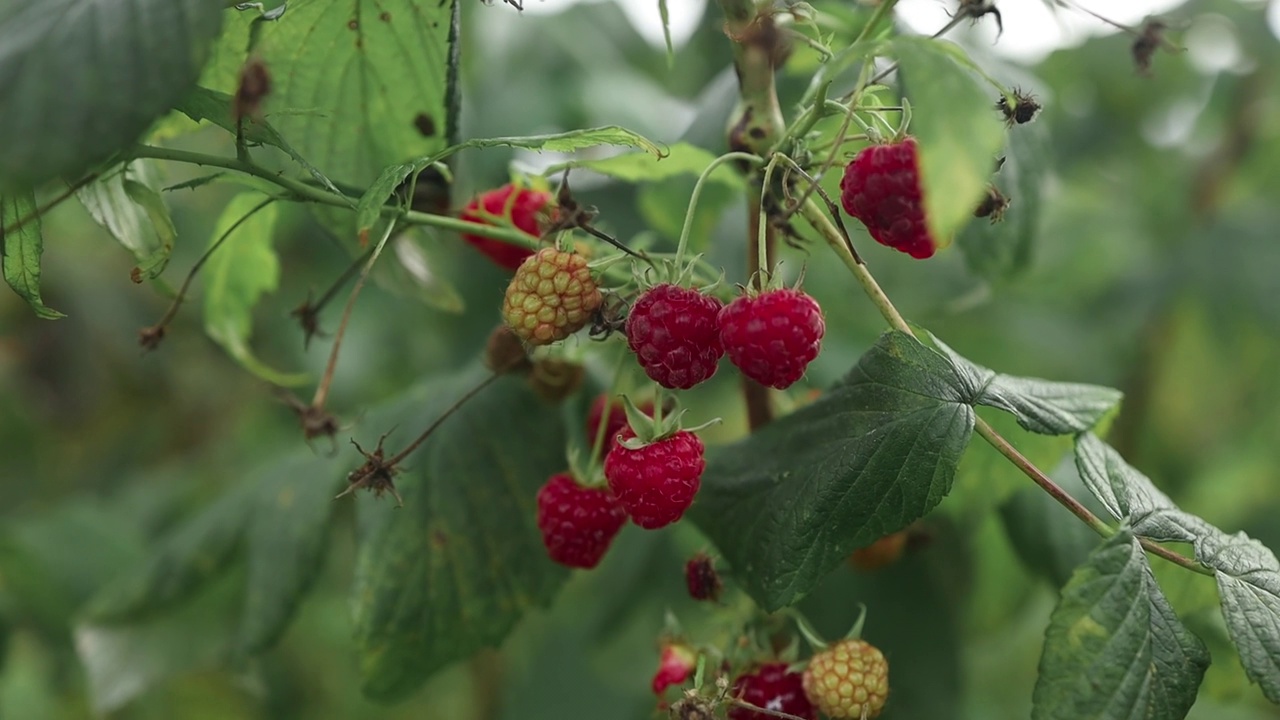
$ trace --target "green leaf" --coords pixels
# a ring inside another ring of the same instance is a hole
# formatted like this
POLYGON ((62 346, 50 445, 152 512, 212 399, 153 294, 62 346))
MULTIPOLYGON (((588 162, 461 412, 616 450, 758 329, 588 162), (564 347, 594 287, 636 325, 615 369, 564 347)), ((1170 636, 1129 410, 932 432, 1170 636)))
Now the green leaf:
POLYGON ((203 270, 205 281, 204 321, 207 334, 244 367, 267 382, 285 386, 308 382, 308 375, 283 373, 264 364, 253 355, 248 345, 252 330, 252 310, 262 295, 276 289, 280 273, 278 260, 272 244, 277 209, 272 204, 253 212, 267 198, 255 193, 243 193, 234 197, 227 205, 215 226, 210 246, 223 238, 221 246, 211 253, 203 270))
POLYGON ((193 85, 220 29, 223 4, 206 0, 125 0, 104 4, 87 0, 44 0, 26 3, 7 3, 0 11, 0 97, 5 97, 5 112, 0 114, 0 136, 7 140, 0 149, 0 186, 11 190, 30 188, 52 178, 76 176, 136 140, 193 85))
POLYGON ((33 193, 23 193, 0 196, 0 262, 5 280, 12 289, 29 304, 37 316, 46 319, 58 319, 66 315, 46 306, 41 298, 40 287, 40 259, 43 249, 40 217, 36 215, 37 207, 33 193))
POLYGON ((918 140, 923 198, 931 233, 944 247, 963 226, 973 219, 973 211, 983 195, 1004 137, 1003 127, 993 105, 990 86, 976 79, 964 61, 963 51, 948 41, 904 35, 893 40, 892 51, 898 60, 903 84, 913 110, 910 131, 918 140))
POLYGON ((157 615, 126 624, 102 624, 83 622, 73 628, 76 652, 87 676, 89 696, 96 716, 108 716, 166 680, 185 673, 217 669, 226 655, 233 620, 234 602, 240 578, 226 578, 188 601, 157 615))
MULTIPOLYGON (((265 101, 267 117, 301 154, 335 180, 362 187, 371 184, 385 166, 437 151, 449 144, 456 129, 456 47, 459 13, 457 0, 380 0, 377 4, 352 0, 311 0, 293 3, 278 21, 254 24, 238 21, 222 42, 228 55, 243 62, 251 31, 259 33, 255 51, 270 70, 273 80, 272 94, 265 101)), ((214 89, 234 92, 231 75, 216 79, 227 83, 214 89)))
POLYGON ((367 242, 369 231, 378 220, 383 206, 395 190, 414 170, 412 165, 398 164, 385 167, 377 179, 360 198, 357 208, 357 234, 362 246, 367 242))
POLYGON ((1076 465, 1081 478, 1093 494, 1115 519, 1134 517, 1136 522, 1157 510, 1177 510, 1172 501, 1145 476, 1127 464, 1119 453, 1091 433, 1084 433, 1076 439, 1076 465))
POLYGON ((1161 592, 1140 545, 1131 534, 1123 530, 1102 544, 1078 570, 1074 573, 1049 621, 1034 697, 1033 720, 1094 718, 1148 720, 1182 720, 1190 710, 1210 657, 1202 643, 1183 626, 1161 592))
MULTIPOLYGON (((568 167, 586 169, 631 183, 664 181, 682 175, 699 176, 717 158, 712 153, 700 147, 684 142, 680 142, 670 147, 666 155, 643 152, 628 153, 600 159, 575 160, 552 168, 549 173, 568 167)), ((723 164, 710 174, 708 181, 738 188, 743 185, 740 175, 734 172, 727 164, 723 164)))
POLYGON ((1003 164, 991 180, 1010 203, 1001 220, 993 223, 988 219, 974 219, 965 226, 957 240, 970 271, 988 280, 997 281, 1010 279, 1027 271, 1033 262, 1042 213, 1044 195, 1050 174, 1050 142, 1044 122, 1016 127, 1009 131, 1003 164))
POLYGON ((1202 537, 1197 546, 1197 556, 1200 561, 1215 569, 1222 610, 1231 637, 1239 652, 1241 661, 1249 678, 1260 686, 1266 697, 1274 703, 1280 703, 1280 563, 1271 551, 1243 533, 1231 535, 1219 532, 1202 537))
POLYGON ((148 614, 168 609, 186 599, 220 573, 230 562, 243 537, 252 501, 252 494, 243 486, 224 495, 164 538, 143 563, 106 586, 91 599, 85 612, 86 619, 93 623, 114 623, 139 619, 148 614))
POLYGON ((164 270, 167 265, 175 243, 177 232, 163 199, 157 191, 137 181, 125 179, 123 188, 128 197, 144 210, 154 229, 160 245, 149 257, 143 259, 137 268, 140 274, 148 278, 155 278, 164 270))
POLYGON ((148 161, 135 161, 127 165, 119 172, 114 172, 78 190, 76 195, 93 219, 135 256, 139 263, 132 274, 136 282, 157 277, 166 267, 176 239, 176 230, 162 199, 155 190, 156 179, 153 165, 148 161))
POLYGON ((334 463, 306 448, 266 467, 250 485, 260 488, 247 532, 248 580, 237 646, 240 652, 252 654, 271 647, 280 638, 320 570, 328 542, 330 519, 335 506, 333 499, 345 483, 344 476, 333 467, 334 463))
POLYGON ((950 491, 956 467, 971 434, 976 416, 966 400, 979 390, 948 358, 897 331, 884 334, 843 381, 812 404, 767 426, 738 443, 717 450, 710 459, 691 517, 724 554, 757 602, 770 611, 799 600, 854 549, 903 528, 932 509, 950 491))
MULTIPOLYGON (((409 468, 395 480, 406 506, 393 512, 378 513, 361 540, 353 592, 356 635, 364 692, 371 698, 387 701, 406 696, 437 670, 484 647, 498 645, 527 610, 548 604, 566 577, 566 571, 547 560, 535 522, 535 494, 548 476, 564 468, 565 432, 557 410, 539 399, 522 380, 509 376, 497 381, 454 414, 407 462, 409 468), (502 433, 495 432, 494 418, 503 418, 502 433)), ((365 423, 369 434, 398 427, 386 448, 398 448, 439 416, 456 398, 487 376, 477 367, 457 376, 442 378, 365 423)))
POLYGON ((1121 391, 1106 387, 1074 383, 1066 383, 998 374, 965 359, 931 334, 929 341, 945 354, 958 368, 962 368, 981 389, 975 403, 1000 409, 1012 414, 1023 428, 1032 432, 1051 435, 1066 435, 1079 433, 1092 429, 1117 408, 1122 396, 1121 391))

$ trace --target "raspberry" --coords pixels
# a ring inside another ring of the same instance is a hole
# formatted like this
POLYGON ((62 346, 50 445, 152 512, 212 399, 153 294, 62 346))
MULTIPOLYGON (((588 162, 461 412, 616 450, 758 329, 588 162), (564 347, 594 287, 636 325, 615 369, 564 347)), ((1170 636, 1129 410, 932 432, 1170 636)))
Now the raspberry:
POLYGON ((872 145, 862 150, 846 168, 840 185, 842 206, 849 215, 863 222, 872 237, 879 243, 921 259, 932 257, 939 244, 929 233, 922 199, 916 141, 908 137, 897 143, 872 145))
POLYGON ((723 584, 714 566, 714 562, 710 556, 703 552, 699 552, 687 561, 685 568, 686 585, 691 598, 701 601, 708 600, 714 602, 718 601, 723 584))
POLYGON ((849 559, 850 564, 859 571, 870 572, 891 565, 902 557, 908 540, 908 533, 904 530, 881 537, 870 545, 853 551, 849 559))
POLYGON ((719 311, 719 322, 722 341, 729 359, 746 376, 763 385, 784 390, 804 376, 807 365, 818 355, 825 330, 825 325, 820 307, 812 297, 796 289, 777 289, 754 296, 744 294, 719 311))
POLYGON ((666 438, 633 450, 621 443, 636 436, 631 427, 625 427, 617 443, 605 458, 604 472, 610 488, 636 524, 644 529, 656 529, 677 521, 692 503, 699 488, 701 475, 705 466, 703 443, 695 434, 682 430, 666 438))
MULTIPOLYGON (((490 225, 492 221, 477 212, 482 208, 484 213, 503 217, 513 191, 517 194, 508 218, 515 227, 536 238, 542 235, 539 227, 538 214, 551 200, 550 193, 517 187, 510 183, 484 193, 474 199, 465 207, 460 216, 462 220, 490 225)), ((534 251, 498 240, 467 233, 462 233, 461 237, 500 267, 510 270, 516 270, 534 251)))
POLYGON ((504 320, 517 336, 533 345, 546 345, 566 337, 585 326, 604 300, 583 256, 550 248, 543 248, 520 264, 507 289, 502 312, 504 320))
POLYGON ((660 696, 669 686, 682 684, 691 676, 696 668, 697 654, 693 649, 685 645, 677 643, 672 643, 664 646, 660 657, 659 668, 652 679, 651 686, 654 693, 660 696))
POLYGON ((607 488, 592 488, 581 486, 568 474, 558 474, 551 477, 537 493, 537 523, 549 555, 555 562, 571 567, 590 569, 597 565, 626 521, 626 512, 607 488))
MULTIPOLYGON (((611 398, 606 394, 601 394, 594 399, 589 411, 586 426, 586 438, 589 443, 594 443, 602 419, 606 421, 605 431, 604 450, 606 454, 616 443, 618 433, 629 424, 626 412, 621 400, 611 398), (604 418, 606 405, 608 405, 608 417, 604 418)), ((639 408, 645 415, 653 416, 654 406, 652 401, 640 403, 639 408)))
POLYGON ((716 298, 704 295, 694 290, 670 284, 659 284, 644 293, 633 305, 626 323, 626 332, 629 346, 648 376, 663 386, 672 389, 688 389, 709 378, 716 372, 718 362, 724 351, 721 341, 717 319, 722 304, 716 298))
MULTIPOLYGON (((812 720, 816 720, 816 712, 804 692, 801 673, 789 672, 785 663, 766 664, 751 672, 739 676, 734 683, 733 696, 754 706, 812 720)), ((774 716, 739 706, 732 706, 727 713, 728 720, 771 720, 774 716)))
POLYGON ((860 639, 844 639, 813 655, 803 674, 803 688, 808 700, 825 715, 834 720, 874 718, 879 716, 886 702, 889 690, 887 662, 880 650, 860 639))

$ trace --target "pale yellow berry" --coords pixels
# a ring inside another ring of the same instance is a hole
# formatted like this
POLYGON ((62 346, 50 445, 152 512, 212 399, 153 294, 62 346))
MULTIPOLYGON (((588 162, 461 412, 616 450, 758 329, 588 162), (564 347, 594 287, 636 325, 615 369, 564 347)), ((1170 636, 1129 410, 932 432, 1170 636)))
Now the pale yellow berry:
POLYGON ((811 703, 832 720, 858 720, 876 718, 881 714, 888 697, 888 665, 882 653, 864 641, 855 639, 845 639, 813 655, 803 675, 804 691, 811 703))

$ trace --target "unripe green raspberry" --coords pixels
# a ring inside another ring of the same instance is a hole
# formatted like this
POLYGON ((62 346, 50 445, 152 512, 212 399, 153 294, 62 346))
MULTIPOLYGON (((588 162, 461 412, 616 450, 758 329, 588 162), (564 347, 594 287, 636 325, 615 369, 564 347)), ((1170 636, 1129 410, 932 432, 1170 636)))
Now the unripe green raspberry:
POLYGON ((516 271, 506 291, 502 313, 505 322, 518 337, 532 345, 546 345, 565 338, 585 326, 602 303, 602 295, 582 255, 561 251, 555 248, 543 248, 523 262, 516 271))
POLYGON ((881 714, 889 692, 887 662, 880 650, 862 640, 846 639, 833 644, 812 657, 803 675, 803 688, 810 702, 826 716, 835 720, 856 720, 876 718, 881 714))

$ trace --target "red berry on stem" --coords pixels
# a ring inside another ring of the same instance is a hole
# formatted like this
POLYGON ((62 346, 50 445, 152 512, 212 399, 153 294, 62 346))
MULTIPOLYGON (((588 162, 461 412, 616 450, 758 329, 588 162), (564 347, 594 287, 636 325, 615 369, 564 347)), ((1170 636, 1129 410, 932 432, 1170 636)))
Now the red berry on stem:
POLYGON ((663 386, 672 389, 688 389, 710 378, 716 372, 718 360, 724 354, 717 318, 722 305, 716 298, 702 294, 695 290, 670 284, 659 284, 642 294, 631 308, 626 324, 628 344, 648 376, 663 386))
MULTIPOLYGON (((482 214, 504 216, 512 193, 517 193, 510 209, 510 220, 515 227, 535 238, 542 235, 537 215, 551 200, 550 193, 515 186, 509 183, 498 188, 486 192, 473 199, 463 210, 460 216, 462 220, 490 225, 494 223, 482 214)), ((462 239, 477 249, 497 265, 508 270, 516 270, 525 259, 533 254, 533 250, 494 239, 463 232, 462 239)))
POLYGON ((739 297, 720 311, 719 318, 722 341, 729 359, 746 376, 763 385, 779 389, 787 388, 803 376, 808 365, 819 353, 825 325, 820 307, 812 297, 796 289, 779 289, 767 291, 756 296, 746 295, 739 297))
POLYGON ((610 488, 636 524, 645 529, 656 529, 677 521, 691 505, 700 486, 700 478, 705 466, 703 443, 695 434, 684 430, 635 450, 628 448, 621 442, 636 436, 628 426, 622 431, 619 442, 606 456, 604 472, 610 488))
MULTIPOLYGON (((733 686, 733 696, 754 706, 788 714, 808 720, 816 720, 818 714, 804 693, 802 673, 788 671, 786 663, 771 663, 738 677, 733 686)), ((773 720, 774 716, 736 705, 728 709, 728 720, 773 720)))
POLYGON ((921 259, 931 257, 940 245, 928 230, 919 170, 917 146, 914 138, 908 137, 896 143, 871 145, 863 149, 846 168, 841 183, 841 204, 848 214, 864 223, 872 237, 879 243, 921 259))
POLYGON ((718 601, 723 584, 714 566, 713 558, 703 552, 699 552, 687 561, 685 568, 685 576, 688 592, 693 599, 701 601, 718 601))
POLYGON ((580 486, 570 474, 558 474, 551 477, 537 494, 537 523, 549 555, 555 562, 571 567, 589 569, 597 565, 626 521, 626 512, 607 488, 580 486))
POLYGON ((659 668, 653 677, 651 683, 651 688, 655 694, 660 695, 670 686, 682 684, 692 676, 696 668, 697 660, 697 653, 689 646, 678 643, 672 643, 664 646, 660 657, 659 668))

